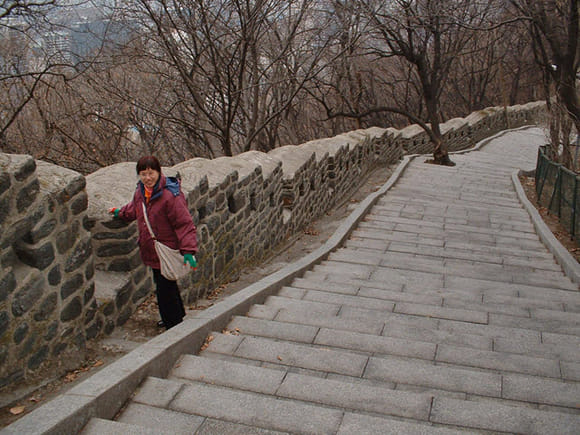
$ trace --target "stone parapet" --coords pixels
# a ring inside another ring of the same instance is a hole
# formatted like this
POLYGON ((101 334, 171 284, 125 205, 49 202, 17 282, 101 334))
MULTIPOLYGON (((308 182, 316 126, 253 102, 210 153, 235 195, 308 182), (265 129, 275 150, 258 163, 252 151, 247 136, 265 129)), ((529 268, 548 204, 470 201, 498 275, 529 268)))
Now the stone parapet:
POLYGON ((94 258, 86 211, 88 203, 85 178, 73 171, 33 159, 29 156, 0 154, 2 189, 0 196, 3 211, 0 235, 1 274, 0 281, 0 388, 31 377, 43 365, 57 364, 61 367, 74 367, 82 358, 85 342, 101 333, 104 317, 99 312, 95 296, 94 273, 94 258))
MULTIPOLYGON (((119 163, 99 170, 87 176, 25 156, 0 154, 0 388, 35 377, 43 366, 74 362, 82 358, 86 341, 112 332, 116 326, 123 324, 153 290, 152 272, 142 265, 137 244, 138 236, 136 226, 111 217, 107 209, 121 206, 132 199, 137 180, 134 162, 119 163)), ((374 168, 398 162, 404 154, 432 153, 428 135, 415 124, 401 130, 375 127, 348 132, 334 137, 314 140, 301 145, 287 145, 266 153, 251 151, 236 156, 213 159, 194 158, 162 170, 167 175, 179 175, 190 212, 197 227, 199 240, 198 269, 179 283, 186 303, 190 304, 220 285, 236 279, 243 268, 259 264, 292 235, 307 228, 310 223, 344 200, 374 168)), ((466 149, 503 129, 541 122, 545 115, 545 103, 532 103, 508 108, 490 108, 442 124, 441 130, 451 151, 466 149)))

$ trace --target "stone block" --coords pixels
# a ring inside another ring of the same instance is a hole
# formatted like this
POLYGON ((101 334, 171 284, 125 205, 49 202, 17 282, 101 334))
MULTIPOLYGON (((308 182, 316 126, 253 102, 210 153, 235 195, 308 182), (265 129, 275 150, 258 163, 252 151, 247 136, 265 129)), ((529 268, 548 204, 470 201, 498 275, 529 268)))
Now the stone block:
POLYGON ((116 325, 118 326, 122 325, 128 321, 131 316, 133 312, 132 307, 128 306, 126 307, 125 307, 121 310, 119 310, 119 314, 116 321, 116 325))
POLYGON ((23 240, 27 243, 31 244, 35 244, 39 242, 43 239, 47 237, 53 232, 57 225, 57 219, 51 218, 45 221, 42 221, 33 228, 27 236, 23 240))
POLYGON ((57 265, 56 266, 52 268, 49 272, 47 277, 48 281, 51 286, 55 286, 59 284, 61 282, 62 276, 60 272, 60 267, 61 266, 57 265))
POLYGON ((0 175, 0 196, 10 188, 12 184, 11 179, 9 173, 5 172, 1 172, 0 175))
POLYGON ((40 304, 38 308, 34 314, 34 321, 40 322, 48 319, 51 315, 56 309, 58 301, 58 295, 54 292, 49 294, 48 294, 40 304))
POLYGON ((41 245, 30 245, 23 242, 16 243, 14 246, 14 250, 20 261, 31 267, 41 270, 45 269, 55 261, 55 252, 52 243, 49 241, 41 245))
POLYGON ((87 210, 88 206, 88 197, 85 192, 81 193, 71 202, 70 207, 71 211, 73 215, 77 215, 87 210))
POLYGON ((13 337, 12 336, 13 342, 17 345, 19 345, 27 336, 30 329, 29 324, 25 321, 19 324, 18 324, 14 330, 13 337))
POLYGON ((77 318, 81 315, 82 311, 82 305, 80 297, 75 297, 64 307, 61 313, 60 318, 61 322, 68 322, 77 318))
POLYGON ((83 265, 90 257, 92 253, 92 248, 90 239, 86 239, 78 243, 71 254, 67 257, 65 264, 65 272, 71 272, 77 269, 83 265))
POLYGON ((41 364, 45 361, 47 357, 49 352, 49 347, 46 345, 42 345, 29 359, 27 365, 28 369, 35 370, 39 368, 41 364))
POLYGON ((14 295, 12 302, 12 314, 16 317, 20 317, 29 311, 35 304, 39 302, 44 294, 44 282, 40 277, 35 279, 33 278, 20 287, 14 295))
POLYGON ((17 283, 14 274, 12 270, 8 270, 0 280, 0 303, 6 300, 6 298, 15 290, 17 283))
POLYGON ((36 164, 34 160, 29 156, 19 156, 19 160, 16 164, 16 169, 14 172, 14 176, 16 180, 20 182, 26 179, 36 171, 36 164))
POLYGON ((0 311, 0 337, 4 337, 2 336, 7 332, 8 328, 10 325, 10 317, 7 311, 0 311))
POLYGON ((71 295, 75 293, 82 288, 84 282, 82 274, 76 274, 70 278, 62 284, 60 291, 60 296, 63 301, 67 299, 71 295))
POLYGON ((19 191, 16 195, 16 206, 18 213, 23 213, 26 209, 32 205, 36 198, 38 194, 40 189, 38 180, 35 179, 19 191))
POLYGON ((58 331, 59 325, 58 321, 54 320, 45 330, 45 334, 44 332, 43 339, 46 341, 50 341, 56 337, 58 331))
POLYGON ((132 282, 128 282, 128 283, 124 285, 118 290, 116 295, 115 296, 115 303, 118 310, 119 310, 126 305, 126 304, 130 299, 131 294, 133 290, 132 282))
POLYGON ((72 248, 79 237, 79 233, 80 225, 78 221, 75 221, 66 228, 56 234, 56 247, 59 254, 64 254, 72 248))

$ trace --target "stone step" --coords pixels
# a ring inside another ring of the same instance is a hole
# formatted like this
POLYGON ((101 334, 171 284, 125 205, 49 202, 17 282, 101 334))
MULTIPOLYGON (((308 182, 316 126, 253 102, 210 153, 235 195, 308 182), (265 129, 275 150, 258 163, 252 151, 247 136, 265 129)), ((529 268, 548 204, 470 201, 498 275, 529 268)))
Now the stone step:
MULTIPOLYGON (((372 334, 440 344, 452 344, 486 350, 494 349, 501 352, 527 355, 573 362, 580 361, 580 337, 572 335, 545 332, 540 334, 536 331, 519 328, 501 328, 494 326, 479 327, 459 322, 438 321, 434 319, 390 313, 385 315, 367 310, 342 310, 338 316, 333 315, 327 316, 320 314, 320 310, 314 316, 306 303, 301 306, 297 304, 282 308, 279 301, 276 308, 269 306, 254 306, 247 315, 257 319, 273 320, 284 323, 289 323, 288 327, 280 326, 281 329, 292 328, 294 324, 307 325, 325 328, 372 334)), ((252 325, 250 320, 235 317, 233 325, 249 333, 259 335, 260 324, 252 325)))
POLYGON ((408 222, 418 222, 422 225, 427 225, 431 222, 464 225, 477 222, 488 222, 495 225, 511 225, 517 228, 529 228, 530 224, 529 214, 516 210, 501 211, 496 209, 492 210, 488 207, 460 207, 456 205, 449 205, 438 202, 420 201, 410 198, 406 201, 389 193, 387 197, 380 199, 372 208, 367 217, 377 217, 393 219, 404 219, 408 222), (414 207, 418 212, 412 213, 414 207), (412 212, 406 212, 410 208, 412 212))
POLYGON ((378 358, 404 357, 417 361, 443 363, 449 365, 460 366, 465 370, 484 370, 505 373, 516 373, 558 379, 562 377, 559 359, 471 348, 462 346, 443 344, 435 346, 429 343, 386 337, 379 337, 345 331, 341 332, 323 329, 317 336, 313 344, 307 344, 291 342, 281 342, 271 338, 238 335, 234 336, 214 333, 210 351, 269 363, 289 365, 310 370, 330 372, 354 377, 361 376, 361 368, 367 364, 369 359, 378 358))
MULTIPOLYGON (((326 392, 322 389, 317 392, 311 386, 298 383, 299 377, 292 376, 277 397, 193 381, 182 382, 155 378, 148 378, 141 386, 134 397, 132 402, 157 407, 163 407, 187 415, 195 415, 205 417, 206 422, 196 433, 247 433, 262 435, 285 432, 310 434, 319 433, 338 433, 342 434, 361 433, 359 429, 352 431, 352 427, 361 428, 373 428, 380 424, 381 433, 426 434, 447 434, 468 433, 457 428, 443 425, 434 425, 428 422, 403 420, 381 416, 372 416, 342 408, 336 408, 287 398, 283 396, 303 395, 315 400, 332 401, 336 394, 327 389, 336 385, 331 382, 326 385, 326 392), (157 399, 159 395, 172 398, 161 402, 157 399), (220 430, 216 430, 215 421, 221 423, 220 430), (229 423, 228 431, 223 428, 229 423), (214 422, 213 428, 207 422, 214 422), (308 397, 311 393, 317 397, 308 397)), ((411 409, 406 403, 394 403, 393 399, 383 395, 376 398, 394 406, 387 410, 417 413, 422 412, 423 402, 419 401, 417 410, 411 409)), ((347 393, 344 399, 348 404, 360 406, 363 401, 369 406, 380 407, 367 399, 358 402, 349 399, 347 393)), ((350 391, 353 386, 340 386, 350 391)), ((413 397, 405 393, 405 398, 413 397)))
POLYGON ((418 233, 365 229, 356 229, 350 236, 349 240, 368 240, 377 243, 381 243, 386 247, 390 245, 394 245, 398 247, 402 245, 408 245, 421 247, 425 246, 427 249, 438 248, 445 248, 444 252, 456 250, 459 251, 466 251, 484 255, 484 259, 491 255, 495 255, 501 257, 529 257, 544 259, 549 255, 547 250, 543 245, 539 246, 534 243, 534 249, 530 249, 530 246, 521 247, 516 244, 510 243, 503 243, 495 245, 478 242, 471 240, 458 238, 445 240, 432 234, 424 235, 418 233))
POLYGON ((116 435, 120 434, 133 435, 145 435, 166 434, 168 435, 181 433, 179 432, 174 432, 170 427, 162 430, 124 423, 98 418, 91 418, 80 433, 82 435, 116 435))
MULTIPOLYGON (((289 309, 283 308, 267 312, 257 308, 248 313, 249 317, 235 317, 228 327, 242 334, 275 338, 307 343, 319 343, 328 334, 340 343, 335 346, 340 347, 352 340, 364 342, 362 335, 379 335, 393 339, 399 339, 422 343, 447 344, 490 351, 491 350, 508 354, 527 355, 544 359, 580 362, 580 346, 572 345, 576 339, 580 344, 580 337, 569 335, 551 335, 561 339, 553 343, 542 343, 539 334, 532 332, 525 337, 515 336, 512 329, 504 331, 502 336, 489 337, 473 334, 463 333, 459 330, 455 331, 438 330, 438 324, 424 324, 412 316, 399 315, 377 316, 373 319, 361 312, 361 319, 365 319, 365 324, 360 324, 360 319, 346 319, 342 316, 312 316, 305 305, 302 309, 294 304, 289 309)), ((412 356, 408 350, 396 354, 412 356)), ((403 342, 405 346, 412 346, 408 343, 403 342)), ((381 347, 377 344, 376 352, 381 347)), ((330 341, 324 344, 330 345, 330 341)))
MULTIPOLYGON (((428 314, 423 316, 398 313, 389 313, 378 310, 316 302, 311 302, 275 296, 271 296, 266 299, 264 306, 267 307, 269 313, 275 313, 276 320, 292 320, 292 316, 295 311, 301 310, 306 314, 312 316, 337 316, 348 319, 364 319, 387 322, 393 319, 407 319, 422 328, 443 330, 453 333, 463 333, 486 336, 491 338, 500 337, 515 338, 533 343, 541 343, 541 337, 540 332, 534 329, 528 329, 512 326, 502 326, 474 323, 466 321, 437 318, 428 314)), ((255 315, 251 309, 250 314, 255 315)))
MULTIPOLYGON (((120 416, 118 416, 116 421, 123 423, 142 427, 146 429, 150 428, 159 434, 179 434, 188 435, 193 433, 202 434, 241 434, 264 435, 279 435, 287 433, 285 432, 273 431, 225 421, 213 419, 191 414, 179 412, 155 406, 151 406, 134 402, 130 402, 123 410, 120 416)), ((122 432, 110 432, 117 434, 122 432)))
MULTIPOLYGON (((469 395, 462 398, 467 398, 473 395, 499 398, 510 401, 514 407, 525 403, 555 407, 557 412, 579 413, 577 406, 577 399, 580 392, 580 384, 543 376, 527 375, 520 373, 498 372, 495 367, 490 371, 411 358, 404 358, 396 356, 370 356, 362 375, 350 373, 337 379, 351 384, 357 378, 381 382, 376 386, 392 388, 399 390, 428 392, 437 397, 450 395, 445 392, 469 395)), ((210 376, 205 369, 200 369, 199 376, 207 376, 206 382, 232 382, 241 383, 235 387, 248 389, 241 384, 260 380, 261 367, 245 368, 247 360, 253 365, 257 362, 276 369, 264 376, 263 383, 273 376, 267 391, 263 388, 256 391, 267 392, 276 388, 277 382, 285 377, 285 373, 295 371, 298 366, 301 375, 307 374, 312 377, 329 377, 331 373, 323 372, 323 368, 317 367, 315 362, 307 363, 308 358, 312 359, 316 357, 304 355, 299 363, 281 349, 289 350, 292 346, 278 345, 276 358, 263 358, 264 352, 258 357, 246 349, 232 352, 232 348, 239 349, 244 342, 253 339, 245 337, 218 336, 201 355, 209 357, 214 353, 224 355, 229 358, 233 355, 240 373, 247 371, 254 375, 242 375, 235 371, 224 371, 223 367, 229 367, 223 362, 203 362, 201 368, 205 365, 222 367, 222 371, 210 376), (242 376, 242 380, 235 380, 238 376, 242 376)), ((343 353, 340 359, 347 362, 350 357, 360 356, 356 354, 343 353)), ((269 347, 267 342, 254 340, 253 346, 269 347)), ((310 381, 305 378, 304 384, 322 382, 317 379, 310 381)), ((531 362, 534 358, 523 358, 519 363, 531 362)), ((181 371, 181 364, 177 365, 175 373, 181 371)), ((310 353, 311 348, 303 349, 303 353, 310 353)), ((268 348, 274 351, 275 346, 268 348)), ((186 365, 184 370, 189 370, 186 365)))
POLYGON ((536 234, 529 220, 523 220, 519 222, 511 221, 503 221, 495 222, 495 220, 486 215, 472 216, 465 220, 465 223, 453 223, 445 222, 445 218, 440 216, 433 216, 433 219, 429 218, 423 219, 415 219, 370 212, 362 221, 368 224, 376 223, 379 225, 396 225, 406 229, 416 229, 418 233, 427 228, 434 228, 442 230, 446 228, 461 229, 494 233, 494 231, 514 231, 532 234, 536 234))
POLYGON ((486 223, 512 225, 516 228, 529 228, 530 222, 529 215, 521 209, 492 209, 488 207, 463 207, 459 204, 439 204, 415 199, 409 200, 407 204, 387 195, 385 201, 379 201, 367 216, 372 217, 377 216, 385 218, 402 218, 420 222, 432 222, 459 225, 485 225, 486 223))
MULTIPOLYGON (((397 261, 395 253, 391 259, 390 252, 380 264, 363 263, 366 255, 351 255, 348 259, 342 258, 337 261, 330 259, 320 263, 312 269, 313 271, 332 273, 364 279, 381 280, 395 279, 399 282, 412 282, 417 279, 424 280, 430 278, 436 281, 443 275, 451 278, 455 276, 473 279, 483 279, 498 282, 513 283, 533 286, 571 290, 577 291, 578 286, 562 273, 548 270, 536 271, 529 268, 522 268, 518 266, 509 266, 486 264, 476 264, 470 261, 450 260, 437 264, 437 260, 424 260, 420 258, 416 260, 404 259, 397 261), (357 261, 358 256, 361 260, 357 261)), ((367 259, 370 254, 366 254, 367 259)))
MULTIPOLYGON (((383 384, 373 385, 313 377, 276 369, 249 366, 233 362, 186 355, 177 363, 170 376, 172 380, 194 384, 198 382, 289 399, 359 412, 366 412, 428 421, 432 394, 386 389, 383 384)), ((415 363, 404 360, 385 361, 373 358, 369 363, 368 379, 376 380, 414 378, 412 382, 430 384, 426 386, 453 388, 464 393, 503 398, 517 415, 524 409, 529 409, 524 403, 549 405, 553 411, 542 416, 552 418, 562 417, 565 421, 578 421, 578 416, 565 415, 575 412, 580 386, 576 383, 567 383, 541 378, 509 374, 501 376, 415 363)), ((469 407, 473 402, 469 400, 454 400, 452 406, 461 408, 462 401, 469 407)), ((436 389, 434 399, 451 398, 436 389)), ((476 427, 485 423, 475 422, 476 427)), ((452 402, 441 401, 447 405, 452 402)))
POLYGON ((515 407, 495 402, 473 401, 465 401, 448 398, 436 398, 433 404, 432 421, 451 425, 456 424, 477 429, 502 432, 534 434, 577 434, 580 427, 580 416, 569 414, 523 407, 515 407))
POLYGON ((490 315, 498 324, 501 320, 506 323, 512 318, 512 324, 506 325, 538 330, 543 325, 546 331, 555 332, 565 331, 564 333, 575 335, 576 328, 580 314, 549 310, 529 310, 519 307, 497 306, 469 301, 455 300, 451 299, 449 304, 431 305, 400 301, 392 301, 376 298, 338 294, 316 290, 295 289, 288 287, 281 290, 277 296, 271 296, 266 300, 265 305, 272 305, 280 307, 296 305, 295 301, 303 301, 317 308, 321 312, 331 314, 346 307, 352 307, 369 310, 375 310, 385 314, 392 313, 406 314, 416 316, 484 324, 489 324, 490 315), (278 298, 285 298, 290 300, 286 301, 278 298))
POLYGON ((366 384, 341 381, 303 375, 280 370, 249 366, 242 364, 186 355, 171 372, 170 379, 186 382, 199 382, 247 391, 271 395, 281 398, 292 399, 310 403, 346 409, 352 411, 370 412, 385 415, 428 421, 432 397, 428 394, 393 390, 366 384))
POLYGON ((436 344, 430 342, 356 332, 323 327, 319 328, 311 326, 310 334, 306 336, 299 330, 292 332, 297 324, 256 319, 237 317, 228 325, 228 331, 232 331, 243 336, 248 336, 291 341, 297 343, 305 343, 314 345, 374 354, 392 354, 431 360, 435 357, 436 344), (311 339, 307 341, 311 334, 311 339))
POLYGON ((385 252, 411 255, 415 258, 419 256, 424 259, 461 260, 510 266, 521 266, 529 268, 558 272, 562 271, 561 267, 556 263, 551 255, 547 256, 533 255, 534 251, 521 251, 519 256, 509 252, 501 255, 464 249, 455 249, 444 247, 421 245, 417 243, 406 243, 390 242, 386 243, 383 241, 371 239, 362 239, 352 237, 345 244, 345 248, 357 252, 355 253, 366 252, 384 256, 385 252))
POLYGON ((381 280, 379 275, 367 276, 355 276, 341 272, 341 270, 317 267, 304 273, 303 278, 309 281, 320 281, 330 283, 337 283, 341 285, 352 285, 396 291, 404 290, 408 292, 426 294, 445 292, 484 295, 502 295, 568 304, 572 307, 578 305, 580 298, 580 292, 574 288, 555 288, 551 286, 539 286, 505 282, 500 285, 496 281, 458 276, 446 275, 444 283, 439 274, 425 274, 419 273, 403 275, 397 271, 391 275, 391 280, 381 280))
POLYGON ((155 407, 160 407, 176 412, 193 415, 271 430, 296 433, 336 433, 340 426, 344 411, 291 399, 277 398, 273 396, 191 381, 185 383, 178 381, 149 377, 138 389, 132 399, 133 402, 155 407))
POLYGON ((522 224, 521 230, 492 228, 490 222, 482 220, 478 222, 466 223, 464 224, 439 222, 438 225, 424 225, 422 220, 403 222, 394 222, 387 217, 370 214, 357 226, 361 230, 367 230, 388 231, 419 234, 424 235, 432 235, 436 237, 445 238, 462 234, 468 239, 471 237, 488 236, 481 239, 493 241, 499 238, 526 239, 533 241, 539 241, 538 235, 534 231, 530 222, 525 228, 522 224))
POLYGON ((432 425, 426 425, 398 420, 392 420, 374 416, 350 413, 345 413, 342 423, 336 435, 369 434, 389 434, 412 435, 447 435, 471 433, 473 434, 473 430, 462 430, 458 428, 440 427, 432 425))
MULTIPOLYGON (((257 305, 247 314, 251 317, 235 317, 229 327, 238 328, 244 333, 259 336, 268 334, 267 325, 253 320, 273 320, 287 326, 278 326, 282 329, 289 329, 297 325, 308 325, 338 331, 346 331, 354 333, 362 333, 422 342, 438 344, 444 343, 489 350, 493 349, 493 338, 473 334, 451 333, 437 329, 437 321, 433 319, 394 314, 372 317, 366 316, 367 312, 363 311, 360 317, 356 317, 312 315, 308 310, 297 308, 273 310, 269 311, 257 305), (260 331, 266 327, 266 332, 260 331)), ((539 337, 535 342, 526 341, 525 346, 530 347, 539 342, 539 337)))
POLYGON ((230 355, 260 362, 293 367, 326 373, 333 373, 355 377, 361 377, 368 362, 369 356, 364 354, 340 349, 335 349, 299 343, 285 342, 259 337, 226 335, 218 333, 211 333, 213 339, 206 350, 199 355, 204 355, 205 351, 230 355))
MULTIPOLYGON (((418 293, 385 291, 380 289, 360 288, 356 295, 333 294, 334 287, 329 283, 326 290, 311 290, 302 288, 284 287, 279 291, 278 296, 320 302, 329 302, 362 307, 368 306, 372 307, 372 303, 376 302, 375 309, 385 304, 386 301, 396 304, 394 312, 398 312, 398 304, 410 303, 425 306, 434 306, 434 312, 440 309, 457 309, 487 313, 497 313, 530 318, 530 308, 519 306, 513 306, 506 304, 497 304, 478 301, 472 297, 468 299, 452 297, 443 297, 434 293, 425 295, 418 293)), ((555 310, 564 313, 563 305, 560 305, 560 310, 555 310)))

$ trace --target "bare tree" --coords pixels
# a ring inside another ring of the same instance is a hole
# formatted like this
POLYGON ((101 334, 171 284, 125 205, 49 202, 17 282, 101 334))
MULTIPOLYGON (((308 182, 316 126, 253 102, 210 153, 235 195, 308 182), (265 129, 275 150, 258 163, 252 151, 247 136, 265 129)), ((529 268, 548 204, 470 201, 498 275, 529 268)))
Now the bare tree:
POLYGON ((388 2, 373 0, 367 0, 362 2, 366 16, 373 30, 369 51, 377 58, 400 57, 413 66, 413 73, 409 78, 417 80, 417 88, 424 103, 425 114, 418 113, 414 114, 398 107, 388 106, 371 107, 366 112, 350 115, 359 117, 382 111, 399 113, 422 126, 428 134, 434 146, 434 161, 440 164, 453 165, 448 155, 447 147, 442 138, 440 124, 443 120, 440 103, 442 94, 453 63, 462 56, 467 45, 475 36, 474 28, 479 27, 487 18, 492 6, 492 2, 481 3, 468 0, 453 1, 449 0, 395 0, 388 2))
POLYGON ((124 10, 128 18, 139 24, 137 31, 143 36, 140 53, 135 52, 141 77, 156 78, 164 87, 158 89, 159 97, 149 101, 140 94, 130 96, 132 104, 156 119, 157 128, 162 121, 165 128, 188 133, 183 152, 189 148, 190 154, 203 148, 205 156, 230 155, 251 149, 268 150, 280 143, 279 125, 307 85, 324 67, 322 55, 326 46, 320 29, 313 26, 313 0, 259 0, 251 2, 236 0, 231 1, 187 0, 181 1, 178 8, 172 1, 162 0, 155 1, 135 0, 124 10))
POLYGON ((563 161, 569 168, 573 166, 572 157, 570 150, 570 134, 572 126, 580 134, 580 101, 578 86, 580 75, 580 29, 579 25, 580 17, 580 2, 576 0, 511 0, 511 3, 519 14, 530 23, 530 33, 534 48, 535 55, 545 74, 549 108, 553 116, 551 126, 552 145, 557 157, 559 145, 563 145, 563 161), (549 97, 552 93, 549 88, 550 84, 554 86, 555 102, 551 101, 549 97))
MULTIPOLYGON (((83 105, 81 100, 71 105, 70 95, 65 97, 66 89, 74 89, 71 84, 85 72, 98 53, 91 53, 90 57, 82 57, 71 48, 72 30, 69 26, 75 8, 83 6, 88 0, 70 1, 46 0, 24 1, 3 1, 0 6, 0 90, 0 147, 6 152, 26 152, 39 158, 48 156, 45 149, 52 149, 55 129, 62 126, 62 120, 69 118, 79 111, 78 105, 83 105), (70 116, 63 116, 61 101, 67 101, 66 107, 71 108, 70 116)), ((65 160, 69 157, 60 149, 54 154, 65 160)), ((96 52, 102 48, 102 44, 97 44, 96 52)))

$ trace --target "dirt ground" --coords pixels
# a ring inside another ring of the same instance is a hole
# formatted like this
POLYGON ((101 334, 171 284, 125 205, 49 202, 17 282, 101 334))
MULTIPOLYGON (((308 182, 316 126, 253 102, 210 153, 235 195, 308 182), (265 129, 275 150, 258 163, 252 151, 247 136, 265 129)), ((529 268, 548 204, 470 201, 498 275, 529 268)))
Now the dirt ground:
MULTIPOLYGON (((150 339, 164 331, 156 325, 159 317, 154 296, 146 300, 123 326, 116 329, 113 335, 88 344, 87 359, 79 367, 61 376, 54 376, 40 384, 20 386, 7 393, 0 393, 0 428, 4 427, 56 396, 60 394, 150 339)), ((296 235, 277 251, 268 262, 258 267, 243 271, 238 280, 218 288, 205 299, 198 301, 195 305, 186 307, 188 313, 208 308, 224 298, 274 272, 320 247, 333 233, 359 202, 378 189, 387 181, 396 166, 376 170, 367 177, 355 192, 334 209, 328 212, 303 231, 296 235)), ((580 261, 580 249, 552 215, 548 215, 546 209, 537 207, 549 227, 565 247, 580 261)), ((522 184, 531 202, 536 204, 533 178, 520 177, 522 184)))
POLYGON ((536 192, 535 189, 535 181, 533 177, 520 176, 519 178, 526 195, 530 201, 536 208, 544 221, 558 240, 570 253, 579 263, 580 261, 580 245, 577 239, 572 239, 568 230, 560 224, 557 216, 548 212, 547 208, 538 205, 536 192))

